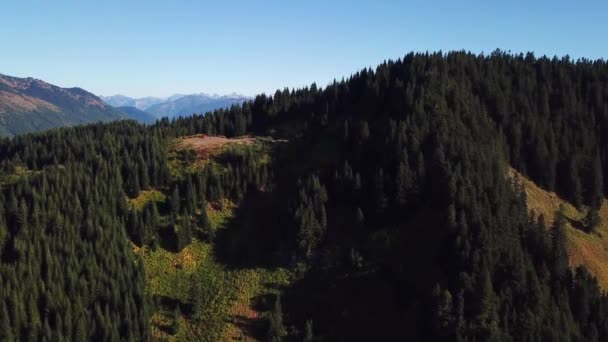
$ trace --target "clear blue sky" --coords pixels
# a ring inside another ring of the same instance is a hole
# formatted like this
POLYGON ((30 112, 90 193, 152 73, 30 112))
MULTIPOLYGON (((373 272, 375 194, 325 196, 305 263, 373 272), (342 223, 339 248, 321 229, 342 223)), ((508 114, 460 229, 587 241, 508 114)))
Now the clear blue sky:
POLYGON ((47 1, 5 0, 0 7, 0 73, 18 76, 33 76, 61 86, 79 86, 100 95, 124 94, 132 96, 163 96, 175 93, 210 92, 223 93, 236 92, 252 95, 263 92, 271 93, 278 88, 303 86, 315 82, 323 86, 335 78, 339 79, 367 66, 374 66, 385 59, 402 57, 406 52, 464 49, 474 52, 490 52, 497 48, 519 52, 533 51, 538 55, 569 55, 573 57, 608 58, 608 1, 500 1, 498 5, 488 1, 250 1, 94 1, 47 1))

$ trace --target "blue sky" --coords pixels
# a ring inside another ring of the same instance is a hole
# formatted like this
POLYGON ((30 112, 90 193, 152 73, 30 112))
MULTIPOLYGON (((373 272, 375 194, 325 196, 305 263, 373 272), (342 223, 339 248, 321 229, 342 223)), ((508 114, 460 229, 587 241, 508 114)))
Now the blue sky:
POLYGON ((123 94, 133 96, 159 96, 195 92, 256 94, 261 92, 272 93, 278 88, 303 86, 315 82, 321 86, 346 76, 364 67, 376 65, 386 59, 396 59, 410 51, 465 50, 488 53, 497 48, 519 52, 533 51, 538 54, 608 59, 608 1, 501 1, 494 4, 490 1, 219 1, 89 1, 29 1, 5 0, 0 6, 0 73, 23 77, 31 76, 65 87, 78 86, 101 95, 123 94))

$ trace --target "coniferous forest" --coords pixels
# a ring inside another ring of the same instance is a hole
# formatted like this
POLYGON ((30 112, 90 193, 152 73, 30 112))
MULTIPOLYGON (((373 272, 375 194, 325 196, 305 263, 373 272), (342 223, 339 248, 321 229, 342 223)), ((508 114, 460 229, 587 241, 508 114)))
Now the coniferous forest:
POLYGON ((577 207, 587 207, 586 234, 593 234, 602 200, 608 193, 608 134, 608 64, 602 60, 539 57, 497 51, 487 56, 462 52, 409 54, 320 88, 316 84, 300 89, 283 89, 230 108, 184 118, 164 119, 146 127, 131 120, 96 124, 17 136, 0 141, 0 341, 136 341, 156 339, 152 334, 153 316, 164 305, 174 319, 165 328, 169 335, 179 332, 182 315, 193 321, 208 303, 199 299, 207 289, 194 281, 192 294, 174 304, 150 294, 140 249, 182 251, 195 241, 206 241, 214 247, 213 258, 230 269, 283 268, 294 274, 292 281, 260 304, 267 307, 255 339, 275 341, 608 341, 608 297, 585 267, 570 268, 564 230, 566 219, 559 209, 551 219, 529 212, 523 185, 507 177, 507 168, 512 167, 548 191, 553 191, 577 207), (264 136, 264 152, 253 147, 230 150, 206 165, 193 149, 174 153, 169 147, 177 138, 200 135, 229 137, 264 136), (230 229, 213 230, 206 208, 227 202, 236 204, 236 216, 230 229), (162 194, 162 200, 150 201, 136 209, 130 202, 153 190, 162 194))

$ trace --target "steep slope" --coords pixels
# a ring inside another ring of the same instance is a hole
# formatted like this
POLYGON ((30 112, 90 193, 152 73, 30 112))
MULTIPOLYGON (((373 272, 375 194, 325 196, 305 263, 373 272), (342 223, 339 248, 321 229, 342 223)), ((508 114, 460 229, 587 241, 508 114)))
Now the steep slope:
POLYGON ((583 226, 583 221, 587 208, 578 209, 574 206, 553 192, 546 191, 530 180, 511 168, 508 173, 509 177, 516 180, 523 185, 526 194, 528 207, 536 215, 543 215, 547 228, 552 225, 555 214, 562 205, 567 221, 566 226, 567 248, 571 269, 583 265, 598 279, 599 284, 604 290, 608 290, 608 202, 604 199, 600 211, 601 223, 594 232, 588 233, 579 228, 583 226))
POLYGON ((249 99, 248 97, 236 94, 225 95, 221 96, 202 94, 194 94, 182 97, 176 100, 158 104, 149 107, 146 111, 153 114, 158 117, 167 116, 171 118, 173 117, 186 116, 196 113, 205 113, 216 109, 228 107, 234 104, 240 104, 249 99))
POLYGON ((56 127, 83 124, 100 121, 108 121, 120 119, 126 117, 123 113, 106 104, 98 97, 80 88, 61 88, 37 79, 12 77, 0 74, 0 136, 12 136, 17 134, 43 130, 56 127))
POLYGON ((151 114, 141 110, 135 107, 129 106, 123 106, 121 107, 117 107, 117 109, 124 113, 130 118, 140 122, 150 124, 148 123, 153 123, 155 122, 157 118, 151 114))

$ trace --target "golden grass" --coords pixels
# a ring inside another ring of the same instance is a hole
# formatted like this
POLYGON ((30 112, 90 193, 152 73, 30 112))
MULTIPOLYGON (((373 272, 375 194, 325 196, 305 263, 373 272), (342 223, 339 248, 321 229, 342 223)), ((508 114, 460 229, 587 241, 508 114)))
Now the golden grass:
MULTIPOLYGON (((573 268, 583 265, 597 278, 600 285, 604 290, 608 290, 608 201, 604 200, 599 213, 601 218, 601 223, 593 233, 587 233, 575 228, 570 223, 566 223, 567 249, 570 261, 570 266, 573 268)), ((526 178, 513 169, 509 169, 508 173, 509 177, 518 179, 523 184, 527 197, 527 204, 529 209, 534 211, 536 215, 543 214, 548 228, 551 226, 554 216, 560 205, 563 205, 565 215, 568 219, 581 225, 587 209, 583 208, 579 210, 553 192, 546 191, 537 186, 534 182, 526 178)))
MULTIPOLYGON (((180 331, 173 336, 167 334, 161 328, 171 325, 171 313, 160 310, 154 313, 151 318, 153 340, 164 341, 253 341, 242 320, 251 323, 261 318, 261 314, 253 309, 252 302, 254 298, 263 294, 278 292, 278 288, 288 285, 291 281, 293 275, 288 270, 280 268, 270 270, 263 268, 237 269, 229 268, 215 260, 213 253, 213 244, 194 239, 192 243, 176 254, 161 248, 154 252, 147 247, 133 249, 143 257, 147 283, 147 291, 152 295, 165 296, 179 300, 184 303, 188 302, 193 280, 202 285, 202 294, 203 310, 198 318, 180 317, 180 331)), ((210 203, 206 209, 214 230, 224 229, 224 223, 234 215, 235 204, 227 200, 223 200, 219 203, 210 203)))
POLYGON ((232 202, 224 198, 216 202, 207 204, 207 211, 212 230, 214 231, 223 227, 226 220, 232 217, 234 213, 233 212, 236 207, 236 205, 232 202))
POLYGON ((167 196, 160 191, 155 189, 150 190, 145 190, 141 191, 138 197, 132 199, 128 199, 129 208, 131 209, 142 210, 145 206, 147 204, 152 201, 159 202, 164 202, 167 196))
MULTIPOLYGON (((154 252, 148 247, 139 248, 134 245, 132 250, 143 257, 147 283, 146 290, 150 295, 167 297, 185 303, 189 302, 193 282, 200 284, 202 309, 196 317, 180 316, 180 330, 173 336, 166 333, 164 329, 172 324, 172 313, 166 307, 158 308, 152 315, 152 341, 254 341, 250 329, 255 328, 255 323, 263 316, 253 308, 253 300, 262 295, 276 292, 293 281, 294 274, 287 269, 279 268, 268 269, 260 267, 248 268, 234 268, 223 264, 214 258, 214 244, 194 239, 192 243, 177 254, 160 248, 154 252)), ((174 139, 167 148, 168 165, 172 176, 180 178, 188 174, 200 171, 207 167, 214 167, 217 172, 224 172, 224 166, 218 161, 224 154, 241 153, 250 148, 255 153, 260 153, 262 164, 272 162, 268 150, 268 144, 283 142, 265 138, 244 137, 232 139, 221 137, 210 137, 192 136, 174 139), (188 154, 188 149, 196 152, 188 154)), ((225 198, 208 204, 206 208, 196 208, 197 215, 202 210, 206 210, 213 230, 226 229, 226 222, 232 218, 237 205, 225 198)), ((165 200, 166 196, 158 191, 141 192, 137 198, 128 200, 131 208, 140 209, 153 200, 165 200)))

